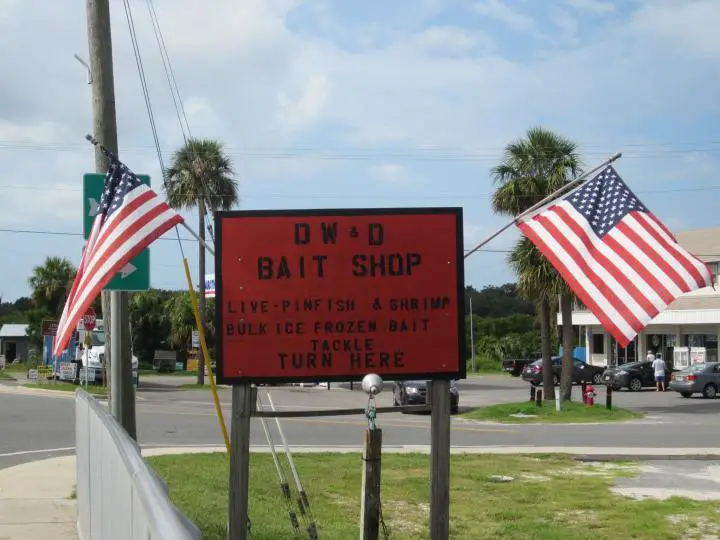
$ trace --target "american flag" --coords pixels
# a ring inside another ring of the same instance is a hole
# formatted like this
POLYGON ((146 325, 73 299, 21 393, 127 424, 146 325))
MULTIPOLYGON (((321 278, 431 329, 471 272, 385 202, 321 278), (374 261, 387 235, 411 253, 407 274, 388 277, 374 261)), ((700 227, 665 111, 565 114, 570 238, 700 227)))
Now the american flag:
POLYGON ((151 243, 173 227, 183 222, 183 218, 178 214, 150 188, 143 184, 131 170, 106 149, 100 146, 110 163, 98 212, 83 252, 76 276, 58 325, 53 354, 59 356, 66 346, 78 323, 92 302, 117 272, 151 243))
POLYGON ((713 285, 713 276, 708 266, 681 247, 671 233, 632 192, 612 166, 608 166, 594 178, 547 207, 518 220, 517 226, 547 258, 574 292, 622 347, 626 347, 649 322, 679 296, 688 292, 713 285))

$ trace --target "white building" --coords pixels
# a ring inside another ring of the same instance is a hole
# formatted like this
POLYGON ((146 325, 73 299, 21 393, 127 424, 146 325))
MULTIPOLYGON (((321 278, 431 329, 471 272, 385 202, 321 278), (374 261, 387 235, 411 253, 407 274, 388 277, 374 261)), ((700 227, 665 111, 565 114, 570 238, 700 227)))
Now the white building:
MULTIPOLYGON (((670 364, 677 368, 685 367, 690 363, 718 360, 718 344, 720 332, 720 292, 708 287, 681 296, 650 322, 642 332, 625 348, 621 348, 603 328, 596 317, 577 300, 573 313, 573 322, 579 347, 575 349, 575 356, 584 354, 587 362, 594 365, 614 365, 645 359, 648 350, 661 355, 670 364)), ((716 278, 716 284, 720 285, 717 276, 720 264, 720 227, 686 231, 675 234, 677 241, 688 251, 708 264, 716 278)), ((558 325, 562 318, 558 312, 558 325)))

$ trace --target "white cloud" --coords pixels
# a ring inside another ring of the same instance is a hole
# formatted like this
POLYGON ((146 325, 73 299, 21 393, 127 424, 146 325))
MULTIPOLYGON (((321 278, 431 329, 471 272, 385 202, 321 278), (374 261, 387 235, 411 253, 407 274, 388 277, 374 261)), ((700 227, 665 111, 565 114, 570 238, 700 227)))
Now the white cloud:
POLYGON ((279 123, 292 129, 306 128, 319 118, 328 100, 330 93, 330 87, 328 79, 325 75, 312 75, 305 81, 301 91, 294 99, 285 92, 281 92, 278 97, 278 106, 277 119, 279 123))
POLYGON ((567 4, 577 9, 590 11, 599 14, 605 14, 615 12, 615 5, 610 2, 595 0, 565 0, 567 4))
POLYGON ((527 30, 532 30, 535 26, 535 21, 526 14, 517 9, 512 7, 501 0, 481 0, 475 4, 475 10, 480 14, 497 20, 505 23, 516 30, 522 31, 527 30))
POLYGON ((649 2, 632 15, 631 29, 654 40, 659 45, 663 47, 663 52, 670 50, 676 55, 689 55, 693 57, 710 58, 718 58, 720 54, 720 34, 712 29, 720 28, 720 3, 710 0, 675 2, 671 0, 661 0, 653 2, 649 2))
POLYGON ((450 26, 436 26, 423 31, 408 40, 408 48, 412 48, 416 52, 424 52, 431 55, 464 55, 472 53, 487 52, 493 48, 494 42, 489 36, 480 32, 474 32, 466 29, 450 26))
POLYGON ((557 10, 553 15, 553 21, 560 29, 564 38, 567 39, 574 39, 577 35, 579 27, 579 23, 578 20, 565 10, 557 10))

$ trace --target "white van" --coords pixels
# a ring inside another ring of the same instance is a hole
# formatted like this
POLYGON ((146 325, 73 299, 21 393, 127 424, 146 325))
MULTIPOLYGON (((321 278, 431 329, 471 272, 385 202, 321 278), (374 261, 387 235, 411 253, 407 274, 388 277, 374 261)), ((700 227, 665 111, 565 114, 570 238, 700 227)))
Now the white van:
MULTIPOLYGON (((95 375, 95 382, 102 382, 103 372, 105 364, 105 336, 103 320, 97 318, 95 329, 91 332, 92 342, 92 346, 85 355, 84 345, 86 332, 81 320, 78 326, 79 339, 78 343, 82 345, 80 354, 84 365, 87 359, 87 367, 94 369, 95 375)), ((137 377, 139 364, 138 358, 132 353, 132 367, 134 384, 137 384, 137 377)))

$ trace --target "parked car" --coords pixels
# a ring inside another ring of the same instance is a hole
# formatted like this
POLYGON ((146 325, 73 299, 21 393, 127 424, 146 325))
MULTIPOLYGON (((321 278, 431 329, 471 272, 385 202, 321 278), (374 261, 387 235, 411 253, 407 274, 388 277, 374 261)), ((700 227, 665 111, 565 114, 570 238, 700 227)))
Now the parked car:
MULTIPOLYGON (((395 381, 393 388, 393 406, 416 405, 422 405, 426 404, 427 390, 427 381, 415 380, 407 381, 395 381)), ((459 408, 459 391, 455 382, 450 380, 451 413, 457 413, 459 408)))
POLYGON ((706 363, 695 364, 673 374, 669 384, 669 389, 678 392, 682 397, 687 398, 691 397, 695 393, 700 393, 705 398, 712 399, 716 397, 720 388, 720 362, 710 362, 706 363))
MULTIPOLYGON (((573 384, 580 384, 584 382, 596 384, 601 384, 602 375, 604 368, 587 364, 577 358, 573 358, 573 365, 572 380, 573 384)), ((538 360, 526 366, 522 373, 522 378, 534 385, 540 385, 543 381, 543 364, 542 360, 538 360)), ((560 381, 562 368, 562 356, 556 356, 552 358, 553 366, 553 381, 554 385, 558 385, 560 381)))
MULTIPOLYGON (((612 386, 613 390, 619 390, 625 387, 631 391, 639 391, 647 387, 655 387, 656 383, 653 369, 651 361, 637 361, 605 369, 602 378, 605 385, 612 386)), ((672 372, 666 366, 665 380, 669 382, 672 372)))
POLYGON ((516 377, 520 376, 526 366, 542 358, 542 353, 539 352, 529 354, 529 358, 523 359, 504 359, 502 362, 502 369, 507 372, 516 377))

